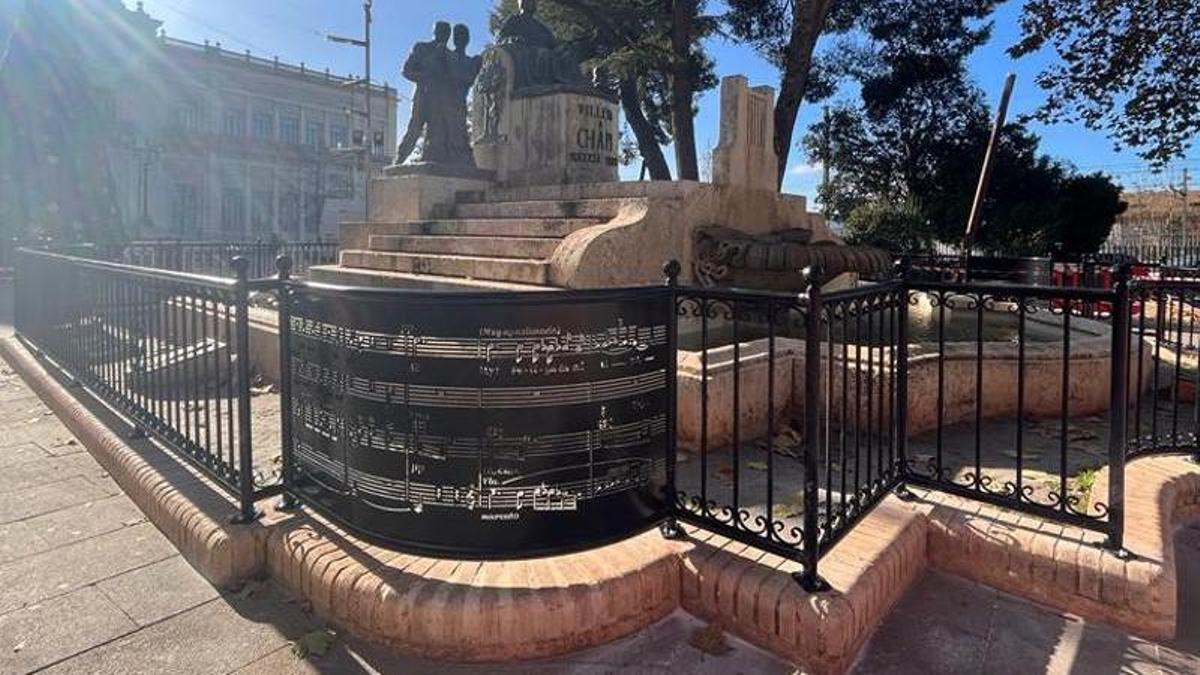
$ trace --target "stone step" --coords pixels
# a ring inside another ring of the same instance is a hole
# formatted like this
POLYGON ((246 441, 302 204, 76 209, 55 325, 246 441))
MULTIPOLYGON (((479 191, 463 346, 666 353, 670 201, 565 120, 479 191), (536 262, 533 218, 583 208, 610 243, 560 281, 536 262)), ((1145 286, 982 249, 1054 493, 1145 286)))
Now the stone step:
POLYGON ((450 254, 507 258, 542 259, 551 257, 562 242, 562 238, 548 237, 467 237, 436 235, 371 235, 369 241, 369 249, 373 251, 450 254))
POLYGON ((454 255, 372 251, 368 250, 346 250, 341 252, 340 261, 344 267, 370 269, 397 272, 461 277, 529 284, 547 284, 550 264, 544 260, 454 255))
POLYGON ((460 219, 550 219, 575 218, 595 218, 610 219, 616 216, 622 202, 620 199, 598 199, 594 200, 492 202, 460 204, 453 207, 453 217, 460 219))
POLYGON ((474 292, 535 292, 561 289, 553 287, 450 276, 431 275, 345 267, 338 265, 327 265, 309 268, 309 279, 313 282, 359 287, 416 289, 420 290, 474 292))
POLYGON ((603 218, 560 218, 556 219, 469 219, 455 220, 451 219, 397 223, 373 223, 370 227, 370 235, 437 235, 467 237, 564 237, 575 231, 605 222, 603 218))
POLYGON ((653 198, 669 198, 686 196, 696 184, 678 181, 627 181, 623 182, 590 183, 503 188, 499 187, 481 191, 469 191, 457 193, 456 200, 460 204, 473 203, 559 200, 653 198))

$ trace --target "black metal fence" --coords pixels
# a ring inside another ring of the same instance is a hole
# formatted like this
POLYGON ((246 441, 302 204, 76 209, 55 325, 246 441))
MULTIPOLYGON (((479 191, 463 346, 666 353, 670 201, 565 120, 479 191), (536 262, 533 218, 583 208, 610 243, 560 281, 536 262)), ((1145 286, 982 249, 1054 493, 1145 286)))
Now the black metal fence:
POLYGON ((248 295, 257 285, 248 279, 248 262, 240 258, 231 263, 237 278, 229 279, 142 268, 40 252, 22 251, 17 257, 15 329, 80 384, 87 387, 135 424, 138 432, 155 436, 205 471, 213 480, 239 498, 241 519, 254 519, 254 500, 280 492, 281 487, 256 478, 252 446, 248 295))
POLYGON ((1045 286, 915 280, 903 269, 888 281, 824 294, 815 272, 801 295, 678 287, 678 265, 668 266, 668 286, 533 294, 453 294, 325 286, 292 279, 285 257, 276 278, 251 281, 247 261, 236 262, 237 279, 222 279, 25 251, 18 262, 17 332, 144 430, 202 467, 241 501, 241 517, 254 517, 254 500, 282 491, 359 533, 401 548, 479 557, 526 555, 594 545, 660 521, 669 535, 682 520, 800 563, 799 582, 820 590, 819 559, 890 491, 910 483, 1108 534, 1109 547, 1123 546, 1124 462, 1149 452, 1198 452, 1200 345, 1195 326, 1200 280, 1183 270, 1130 281, 1128 269, 1116 270, 1105 287, 1045 286), (253 425, 248 310, 250 291, 277 292, 281 365, 278 481, 256 481, 253 425))
POLYGON ((286 255, 292 262, 294 275, 303 277, 311 266, 337 263, 338 242, 317 241, 307 242, 234 241, 182 241, 154 240, 146 241, 72 244, 68 245, 48 243, 37 247, 63 254, 147 268, 226 277, 237 276, 231 261, 239 257, 247 263, 249 278, 263 278, 276 275, 276 258, 286 255))

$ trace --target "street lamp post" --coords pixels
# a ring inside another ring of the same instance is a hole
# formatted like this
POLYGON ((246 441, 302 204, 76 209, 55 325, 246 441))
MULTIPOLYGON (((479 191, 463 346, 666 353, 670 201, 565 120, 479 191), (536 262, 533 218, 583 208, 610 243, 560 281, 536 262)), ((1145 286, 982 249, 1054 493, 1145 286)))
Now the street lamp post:
POLYGON ((365 87, 365 111, 360 112, 352 110, 352 114, 361 114, 365 119, 365 128, 363 147, 354 149, 362 154, 362 164, 364 172, 364 220, 369 220, 371 197, 371 166, 373 153, 374 137, 372 129, 371 40, 371 29, 373 18, 373 0, 364 0, 363 6, 364 16, 364 39, 350 38, 329 34, 326 38, 332 42, 363 48, 365 56, 365 77, 361 80, 350 83, 351 87, 360 83, 365 87))

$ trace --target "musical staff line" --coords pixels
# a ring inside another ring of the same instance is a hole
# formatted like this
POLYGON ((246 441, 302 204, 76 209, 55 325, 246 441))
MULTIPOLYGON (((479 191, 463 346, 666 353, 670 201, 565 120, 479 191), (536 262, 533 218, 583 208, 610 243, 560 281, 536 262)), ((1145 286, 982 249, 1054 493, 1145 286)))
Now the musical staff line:
POLYGON ((292 357, 293 378, 309 383, 322 386, 333 392, 380 403, 445 408, 485 409, 542 408, 579 404, 600 403, 661 391, 666 388, 666 373, 664 368, 647 373, 605 380, 575 384, 487 388, 421 385, 373 380, 329 369, 297 357, 292 357))

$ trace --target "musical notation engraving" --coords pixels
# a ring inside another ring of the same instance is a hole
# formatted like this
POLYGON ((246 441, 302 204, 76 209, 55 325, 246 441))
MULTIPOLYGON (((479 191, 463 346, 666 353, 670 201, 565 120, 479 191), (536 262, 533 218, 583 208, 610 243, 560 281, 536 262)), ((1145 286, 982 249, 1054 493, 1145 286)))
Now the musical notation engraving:
POLYGON ((512 549, 512 555, 558 550, 643 529, 666 509, 663 489, 668 449, 667 388, 670 303, 667 293, 638 292, 616 301, 606 298, 585 304, 587 291, 559 301, 523 302, 520 297, 455 303, 453 311, 419 299, 390 300, 386 305, 368 298, 353 307, 314 288, 299 291, 289 326, 291 333, 293 455, 300 483, 312 502, 345 525, 384 539, 426 549, 457 551, 512 549))

